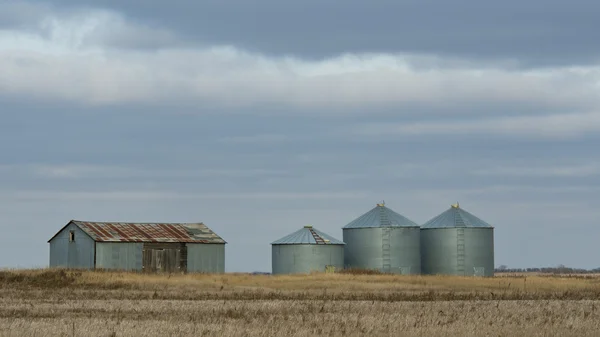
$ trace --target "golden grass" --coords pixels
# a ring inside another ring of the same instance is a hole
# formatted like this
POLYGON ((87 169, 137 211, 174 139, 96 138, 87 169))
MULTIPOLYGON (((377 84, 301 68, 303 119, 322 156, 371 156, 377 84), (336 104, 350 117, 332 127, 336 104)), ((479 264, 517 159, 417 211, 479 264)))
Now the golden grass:
POLYGON ((101 272, 53 270, 0 271, 0 336, 166 336, 338 336, 385 335, 404 336, 512 336, 517 335, 540 336, 596 336, 600 330, 600 277, 558 276, 505 276, 490 278, 470 278, 464 277, 332 274, 286 275, 279 276, 236 274, 211 275, 193 274, 157 275, 117 272, 101 272))
POLYGON ((0 280, 2 287, 26 289, 83 290, 91 293, 103 290, 136 290, 132 294, 148 291, 157 292, 166 292, 175 299, 193 299, 196 295, 208 299, 242 299, 249 296, 253 299, 271 299, 278 296, 282 299, 305 299, 317 295, 342 300, 419 300, 460 299, 486 300, 551 299, 600 299, 600 276, 505 276, 489 278, 442 276, 364 275, 340 274, 283 275, 215 274, 143 274, 139 273, 55 270, 42 270, 0 271, 0 280))

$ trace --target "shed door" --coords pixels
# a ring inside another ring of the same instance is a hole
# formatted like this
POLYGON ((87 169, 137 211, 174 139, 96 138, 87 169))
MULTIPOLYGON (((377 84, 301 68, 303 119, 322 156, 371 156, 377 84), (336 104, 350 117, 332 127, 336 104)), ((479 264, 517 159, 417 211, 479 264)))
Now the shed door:
POLYGON ((157 249, 143 249, 143 267, 144 271, 151 272, 179 272, 180 250, 178 249, 163 249, 159 248, 157 249))

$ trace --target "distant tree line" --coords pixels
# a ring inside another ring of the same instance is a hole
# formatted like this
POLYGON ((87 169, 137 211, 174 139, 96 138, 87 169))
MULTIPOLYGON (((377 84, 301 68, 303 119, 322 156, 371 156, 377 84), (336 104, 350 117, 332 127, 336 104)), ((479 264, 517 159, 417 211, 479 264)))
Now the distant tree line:
POLYGON ((505 265, 501 265, 495 269, 495 273, 518 273, 533 272, 537 273, 560 274, 589 274, 600 273, 600 268, 588 269, 575 268, 567 267, 563 265, 559 265, 555 267, 528 268, 509 268, 505 265))

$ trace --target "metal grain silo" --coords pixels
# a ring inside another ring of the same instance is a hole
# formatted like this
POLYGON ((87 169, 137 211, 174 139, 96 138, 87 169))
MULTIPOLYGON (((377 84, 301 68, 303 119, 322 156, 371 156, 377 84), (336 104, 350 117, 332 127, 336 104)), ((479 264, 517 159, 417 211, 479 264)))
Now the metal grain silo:
POLYGON ((288 274, 333 271, 343 268, 344 256, 344 243, 310 226, 305 227, 272 243, 272 274, 288 274))
POLYGON ((494 238, 493 227, 489 224, 461 208, 457 204, 426 223, 421 228, 421 244, 422 270, 424 274, 442 274, 466 276, 494 276, 494 238))
POLYGON ((395 212, 382 203, 343 227, 343 239, 346 244, 344 253, 345 259, 344 263, 345 268, 368 269, 389 273, 402 274, 420 274, 421 270, 420 243, 420 228, 418 224, 395 212))

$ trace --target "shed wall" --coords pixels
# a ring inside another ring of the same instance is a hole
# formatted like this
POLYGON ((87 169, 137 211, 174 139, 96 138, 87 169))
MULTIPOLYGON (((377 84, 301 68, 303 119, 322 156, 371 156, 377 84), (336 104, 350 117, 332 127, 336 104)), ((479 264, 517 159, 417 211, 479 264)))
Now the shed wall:
POLYGON ((315 271, 324 272, 327 266, 333 266, 336 270, 343 269, 344 261, 344 245, 323 245, 301 244, 286 244, 284 245, 272 245, 272 274, 279 274, 308 273, 315 271))
POLYGON ((145 272, 165 272, 169 273, 180 272, 185 272, 187 265, 187 249, 185 243, 171 242, 143 242, 142 259, 142 267, 145 272))
POLYGON ((50 241, 49 267, 60 267, 82 269, 94 269, 94 255, 95 247, 93 239, 74 224, 69 224, 50 241), (69 234, 72 230, 75 235, 75 241, 69 241, 69 234))
POLYGON ((492 228, 439 228, 437 229, 424 229, 421 231, 422 249, 422 268, 424 274, 442 274, 466 276, 494 276, 494 237, 492 228))
POLYGON ((187 272, 206 273, 224 273, 225 269, 225 244, 203 244, 187 243, 187 272))
POLYGON ((136 271, 142 271, 142 243, 116 242, 96 242, 96 268, 105 269, 136 271))
POLYGON ((376 270, 387 273, 402 274, 421 274, 421 255, 420 228, 416 227, 374 227, 372 228, 359 228, 343 229, 343 239, 345 243, 344 264, 346 268, 354 268, 376 270))

